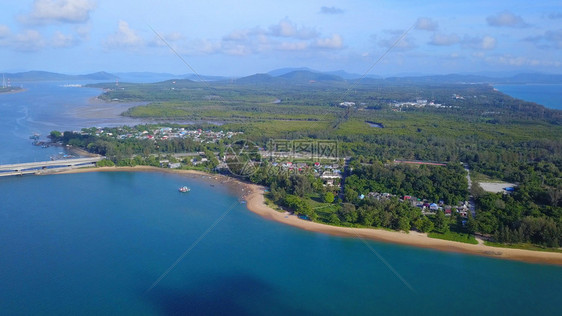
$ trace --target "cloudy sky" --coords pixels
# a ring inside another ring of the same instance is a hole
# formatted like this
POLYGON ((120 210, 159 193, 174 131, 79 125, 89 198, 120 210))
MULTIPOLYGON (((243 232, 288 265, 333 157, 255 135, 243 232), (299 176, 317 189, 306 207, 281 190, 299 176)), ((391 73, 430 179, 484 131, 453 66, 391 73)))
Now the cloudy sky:
POLYGON ((177 74, 192 73, 176 53, 200 74, 242 76, 283 67, 307 67, 323 71, 342 70, 361 74, 372 68, 371 74, 434 74, 488 72, 539 72, 562 73, 562 5, 560 0, 521 1, 517 0, 427 1, 421 6, 419 1, 325 0, 194 1, 189 0, 22 0, 12 1, 0 9, 0 71, 8 72, 34 70, 42 70, 78 74, 105 70, 109 72, 140 71, 165 72, 177 74))

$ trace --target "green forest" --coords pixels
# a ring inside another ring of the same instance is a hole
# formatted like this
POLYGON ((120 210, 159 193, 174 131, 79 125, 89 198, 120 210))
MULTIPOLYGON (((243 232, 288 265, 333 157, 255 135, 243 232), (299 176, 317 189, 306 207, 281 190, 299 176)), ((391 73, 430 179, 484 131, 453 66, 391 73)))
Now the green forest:
MULTIPOLYGON (((469 234, 480 233, 496 242, 519 245, 530 244, 541 247, 559 248, 562 243, 562 111, 546 109, 540 105, 515 99, 501 93, 486 84, 443 84, 416 82, 405 83, 370 80, 364 82, 342 81, 261 82, 258 77, 253 80, 218 82, 168 81, 152 84, 98 84, 94 86, 105 90, 100 98, 114 102, 144 101, 148 104, 131 108, 122 115, 134 117, 177 121, 188 120, 205 129, 243 132, 243 136, 210 144, 199 143, 188 139, 152 140, 127 139, 119 140, 98 136, 67 133, 55 139, 107 156, 116 164, 138 163, 155 155, 165 156, 172 153, 209 151, 220 156, 238 139, 248 140, 267 150, 271 140, 330 140, 338 143, 338 156, 350 160, 345 171, 344 193, 337 187, 327 187, 309 170, 300 174, 288 174, 268 163, 261 162, 247 180, 270 186, 269 198, 278 205, 314 220, 336 225, 369 226, 408 231, 414 229, 427 232, 469 234), (425 200, 456 205, 472 196, 476 204, 476 216, 463 218, 455 214, 444 216, 441 211, 424 215, 419 209, 398 199, 406 194, 425 200), (515 191, 510 194, 485 193, 477 184, 468 192, 465 167, 497 181, 517 183, 515 191), (391 163, 396 159, 440 162, 447 166, 410 166, 391 163), (398 108, 396 102, 414 102, 421 99, 431 101, 444 107, 431 106, 398 108), (357 199, 370 192, 386 192, 396 196, 387 200, 357 199), (342 102, 353 102, 353 106, 341 106, 342 102), (368 122, 376 122, 381 125, 375 128, 368 122)), ((209 172, 216 166, 208 164, 209 172)))

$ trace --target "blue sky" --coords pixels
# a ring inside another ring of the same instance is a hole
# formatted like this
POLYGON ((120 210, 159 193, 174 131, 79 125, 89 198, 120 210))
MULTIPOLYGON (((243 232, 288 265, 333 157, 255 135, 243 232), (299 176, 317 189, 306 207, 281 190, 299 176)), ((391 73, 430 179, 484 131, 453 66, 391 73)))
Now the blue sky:
POLYGON ((258 1, 122 0, 23 0, 11 2, 0 9, 0 71, 8 72, 34 70, 43 70, 76 74, 100 71, 117 72, 146 71, 182 74, 192 72, 157 36, 155 31, 200 74, 238 76, 268 71, 283 67, 308 67, 323 71, 343 70, 362 74, 370 68, 407 29, 411 31, 372 69, 371 74, 435 74, 489 72, 537 72, 562 73, 562 5, 560 1, 486 1, 476 0, 460 3, 456 1, 399 1, 264 0, 258 1))

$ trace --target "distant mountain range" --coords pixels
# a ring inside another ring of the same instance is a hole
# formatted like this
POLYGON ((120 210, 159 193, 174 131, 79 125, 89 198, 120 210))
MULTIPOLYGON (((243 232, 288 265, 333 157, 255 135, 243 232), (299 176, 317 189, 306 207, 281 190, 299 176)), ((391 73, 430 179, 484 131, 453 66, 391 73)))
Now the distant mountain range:
POLYGON ((442 75, 424 76, 402 77, 394 77, 386 78, 383 80, 396 82, 441 83, 475 83, 510 84, 528 84, 532 83, 537 84, 562 84, 562 74, 558 75, 554 74, 527 73, 525 74, 519 74, 507 77, 492 77, 477 75, 466 75, 456 74, 442 75))
POLYGON ((385 78, 373 75, 365 76, 349 73, 342 71, 323 72, 312 70, 308 68, 281 68, 262 74, 256 74, 235 79, 221 76, 201 76, 193 74, 176 75, 167 73, 139 72, 116 73, 100 72, 82 75, 71 75, 42 71, 33 71, 17 73, 5 73, 5 77, 10 79, 13 83, 29 81, 62 81, 83 80, 137 82, 157 82, 169 80, 179 80, 186 79, 196 81, 227 81, 238 84, 249 84, 253 85, 268 84, 302 84, 328 82, 355 82, 359 81, 364 84, 373 83, 429 83, 433 84, 446 83, 479 83, 502 84, 562 84, 562 74, 523 73, 510 76, 500 77, 472 74, 459 74, 416 76, 401 76, 385 78))
POLYGON ((257 74, 241 78, 234 80, 239 84, 280 84, 295 83, 299 84, 325 82, 360 82, 364 84, 397 83, 420 83, 437 84, 441 83, 452 84, 471 84, 478 83, 501 84, 562 84, 562 75, 531 73, 498 78, 480 75, 459 74, 421 76, 390 77, 386 78, 372 76, 367 76, 363 77, 359 75, 347 73, 343 71, 333 72, 320 72, 304 69, 297 69, 285 68, 272 71, 266 74, 257 74))
POLYGON ((106 81, 115 80, 119 78, 112 74, 105 72, 98 72, 89 74, 81 75, 70 75, 50 72, 42 71, 27 71, 29 72, 13 73, 8 73, 4 74, 5 77, 10 79, 12 82, 25 81, 60 81, 83 80, 95 80, 106 81))
POLYGON ((384 77, 376 75, 372 75, 368 74, 364 76, 359 74, 351 73, 342 70, 325 72, 313 70, 309 68, 305 67, 301 67, 299 68, 282 68, 270 71, 268 74, 275 77, 282 76, 292 72, 302 71, 306 71, 315 73, 319 73, 338 76, 339 77, 346 80, 351 80, 358 79, 363 77, 368 78, 373 78, 380 79, 384 77))

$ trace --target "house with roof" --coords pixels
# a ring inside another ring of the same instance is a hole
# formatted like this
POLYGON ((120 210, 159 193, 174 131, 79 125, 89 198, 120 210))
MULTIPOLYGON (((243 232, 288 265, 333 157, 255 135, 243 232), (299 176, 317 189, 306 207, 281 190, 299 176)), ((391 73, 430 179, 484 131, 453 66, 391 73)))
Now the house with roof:
POLYGON ((325 183, 326 186, 333 186, 335 181, 339 181, 335 179, 341 179, 341 175, 339 174, 327 171, 324 171, 320 177, 325 183))

